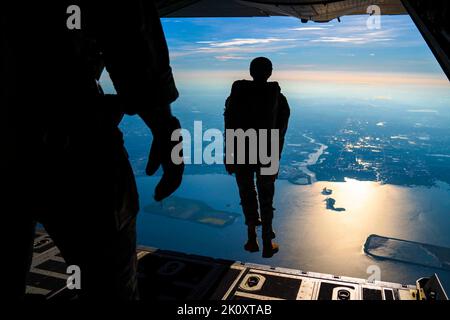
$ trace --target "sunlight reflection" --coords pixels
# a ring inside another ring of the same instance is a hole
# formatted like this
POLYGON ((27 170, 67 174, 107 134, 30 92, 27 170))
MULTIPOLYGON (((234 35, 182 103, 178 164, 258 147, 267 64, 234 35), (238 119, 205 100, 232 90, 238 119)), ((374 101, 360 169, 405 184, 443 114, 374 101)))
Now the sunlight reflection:
POLYGON ((360 207, 367 206, 368 202, 372 202, 374 200, 373 196, 376 191, 375 189, 380 185, 370 182, 364 182, 353 179, 346 178, 346 183, 342 186, 341 191, 341 198, 343 202, 347 204, 347 203, 352 205, 352 207, 360 207))

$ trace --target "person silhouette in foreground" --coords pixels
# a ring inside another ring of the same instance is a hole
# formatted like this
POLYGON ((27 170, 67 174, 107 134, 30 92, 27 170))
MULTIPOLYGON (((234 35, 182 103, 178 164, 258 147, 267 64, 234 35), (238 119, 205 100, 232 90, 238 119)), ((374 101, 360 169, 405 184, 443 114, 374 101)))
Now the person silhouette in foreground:
MULTIPOLYGON (((224 115, 226 129, 241 129, 245 131, 249 129, 257 129, 278 130, 279 134, 279 152, 276 156, 280 157, 288 124, 290 109, 288 103, 277 82, 267 82, 272 74, 272 63, 268 58, 260 57, 251 61, 250 71, 253 81, 243 80, 234 82, 231 93, 226 102, 224 115)), ((256 252, 260 250, 257 240, 257 226, 262 225, 263 257, 268 258, 273 256, 279 249, 278 245, 271 241, 276 237, 272 227, 273 213, 273 200, 275 189, 275 181, 278 175, 278 167, 275 174, 263 175, 260 169, 264 166, 259 162, 252 165, 248 160, 248 154, 252 148, 258 148, 256 144, 251 146, 249 142, 245 147, 246 161, 243 165, 236 162, 236 150, 226 150, 225 153, 234 152, 232 164, 225 160, 226 171, 230 174, 235 174, 246 224, 248 228, 248 240, 244 247, 248 252, 256 252), (255 186, 255 175, 256 177, 256 189, 255 186)), ((271 150, 269 146, 266 150, 271 150)), ((258 136, 258 140, 262 137, 258 136)))
POLYGON ((136 218, 139 208, 137 189, 134 177, 118 126, 124 114, 140 116, 152 131, 153 137, 146 173, 152 175, 162 166, 163 175, 155 190, 154 199, 161 202, 180 186, 184 169, 183 163, 175 165, 171 160, 171 150, 176 143, 171 141, 172 132, 181 127, 178 119, 172 115, 170 105, 178 96, 169 61, 167 45, 157 10, 153 1, 112 2, 101 0, 81 3, 81 28, 69 28, 68 8, 75 2, 62 0, 56 3, 28 3, 26 11, 20 3, 9 2, 1 13, 2 37, 2 83, 2 104, 5 108, 7 131, 4 147, 8 165, 3 182, 7 189, 6 206, 8 210, 3 221, 11 233, 6 255, 8 259, 4 289, 11 298, 24 298, 26 276, 30 267, 36 221, 41 223, 58 247, 67 265, 77 265, 80 269, 81 290, 77 291, 79 297, 101 299, 138 299, 136 268, 136 218), (104 95, 98 82, 104 66, 108 72, 118 95, 104 95))

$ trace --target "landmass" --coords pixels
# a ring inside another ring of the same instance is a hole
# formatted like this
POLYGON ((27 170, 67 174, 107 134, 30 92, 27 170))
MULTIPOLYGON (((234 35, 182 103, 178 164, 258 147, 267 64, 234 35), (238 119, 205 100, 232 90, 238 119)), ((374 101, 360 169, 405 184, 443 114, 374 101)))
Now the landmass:
POLYGON ((222 228, 232 224, 240 215, 236 213, 218 210, 211 207, 202 201, 174 196, 172 196, 160 203, 154 202, 144 207, 144 212, 157 215, 164 216, 175 219, 184 220, 196 223, 198 223, 214 227, 222 228))
MULTIPOLYGON (((310 109, 297 119, 293 118, 290 123, 280 164, 279 177, 294 184, 305 185, 320 181, 345 182, 345 178, 405 186, 433 186, 440 181, 450 184, 450 130, 448 126, 450 115, 442 113, 425 114, 407 111, 412 108, 405 106, 388 106, 376 108, 356 103, 347 102, 341 111, 331 106, 320 106, 316 109, 310 109)), ((125 139, 136 175, 144 175, 148 152, 142 145, 150 145, 151 136, 143 124, 124 122, 125 139)), ((223 164, 203 164, 186 165, 185 173, 193 175, 200 174, 226 174, 223 164)), ((223 128, 223 119, 218 115, 202 113, 205 128, 223 128)), ((197 114, 188 111, 179 114, 186 129, 192 131, 192 123, 199 118, 197 114)))

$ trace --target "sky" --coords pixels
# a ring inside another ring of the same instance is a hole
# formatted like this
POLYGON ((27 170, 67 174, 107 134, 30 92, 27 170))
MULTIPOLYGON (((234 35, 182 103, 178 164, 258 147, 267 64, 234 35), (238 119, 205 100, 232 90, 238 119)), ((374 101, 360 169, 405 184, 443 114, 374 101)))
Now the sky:
POLYGON ((239 75, 246 75, 250 60, 257 56, 266 56, 273 61, 276 76, 281 79, 292 80, 307 78, 319 81, 337 81, 341 78, 344 82, 360 81, 404 82, 423 85, 448 85, 447 79, 409 16, 381 16, 381 29, 368 29, 367 24, 368 16, 345 16, 340 21, 334 20, 328 23, 312 23, 302 24, 298 18, 280 17, 180 19, 171 18, 163 19, 163 25, 169 45, 172 65, 180 80, 205 77, 230 78, 239 75))
MULTIPOLYGON (((291 17, 219 18, 163 18, 162 23, 170 50, 171 62, 178 88, 181 94, 178 104, 188 103, 189 95, 198 102, 208 94, 223 98, 227 96, 234 80, 250 78, 248 68, 252 59, 258 56, 266 56, 272 60, 274 68, 272 80, 280 83, 284 93, 290 97, 305 100, 329 99, 323 102, 329 103, 341 99, 367 101, 375 106, 382 104, 398 104, 419 109, 428 109, 431 100, 434 108, 448 108, 450 104, 450 83, 410 17, 406 15, 396 16, 381 16, 380 29, 368 29, 367 24, 368 16, 343 16, 340 22, 333 20, 328 23, 301 23, 299 19, 291 17)), ((102 80, 107 92, 111 90, 112 86, 106 74, 102 80)))

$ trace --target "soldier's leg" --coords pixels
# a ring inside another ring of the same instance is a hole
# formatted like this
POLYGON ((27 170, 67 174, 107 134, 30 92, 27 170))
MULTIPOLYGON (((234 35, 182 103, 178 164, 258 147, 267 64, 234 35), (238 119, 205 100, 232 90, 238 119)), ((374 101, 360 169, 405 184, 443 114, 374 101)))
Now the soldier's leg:
POLYGON ((239 168, 236 172, 236 178, 239 190, 240 197, 243 210, 245 217, 245 221, 247 228, 248 242, 244 245, 244 249, 250 252, 255 252, 259 251, 259 246, 257 240, 256 226, 260 224, 260 220, 259 216, 257 196, 254 179, 254 171, 250 169, 239 168))
POLYGON ((136 215, 138 207, 135 183, 130 166, 126 159, 120 159, 112 164, 104 163, 108 170, 101 170, 96 177, 91 174, 79 173, 87 180, 83 182, 72 177, 66 180, 74 183, 59 202, 59 208, 54 208, 52 215, 43 221, 44 226, 59 248, 68 265, 76 265, 80 267, 81 273, 81 286, 80 297, 92 298, 136 299, 138 295, 137 291, 136 268, 136 215))
POLYGON ((15 159, 8 164, 8 170, 6 170, 6 179, 2 180, 4 189, 2 201, 3 221, 4 234, 8 234, 7 238, 4 240, 2 266, 2 272, 3 276, 1 282, 2 290, 7 297, 13 300, 19 300, 25 298, 26 282, 26 278, 30 268, 32 259, 35 230, 35 218, 30 214, 36 212, 36 200, 33 196, 38 192, 29 187, 28 178, 33 181, 33 177, 26 176, 20 173, 24 171, 20 164, 19 160, 15 159), (32 193, 27 191, 32 189, 32 193))
MULTIPOLYGON (((78 266, 80 270, 80 289, 77 293, 81 298, 96 299, 108 298, 119 299, 133 299, 137 298, 136 273, 136 244, 135 221, 134 219, 122 230, 115 230, 107 226, 107 220, 103 226, 91 221, 84 221, 85 225, 90 224, 89 228, 78 223, 70 223, 64 224, 55 221, 43 223, 45 228, 60 250, 63 257, 68 265, 78 266), (97 231, 93 230, 97 226, 97 231)), ((102 214, 99 212, 92 212, 92 214, 102 214)))
POLYGON ((32 258, 35 229, 35 223, 33 219, 29 218, 22 212, 15 217, 7 224, 7 227, 11 235, 7 241, 4 265, 5 278, 3 283, 3 289, 7 296, 13 300, 25 298, 26 278, 30 268, 32 258))
POLYGON ((273 207, 273 201, 275 189, 275 184, 276 176, 272 175, 260 175, 258 171, 257 176, 257 181, 258 197, 259 201, 262 224, 263 252, 263 257, 270 257, 278 251, 278 245, 272 242, 272 240, 275 236, 272 225, 274 208, 273 207))
POLYGON ((246 225, 259 225, 259 217, 257 195, 254 179, 254 171, 249 169, 240 168, 236 170, 236 179, 239 191, 240 198, 243 211, 245 217, 245 221, 246 225))
POLYGON ((259 203, 262 222, 263 224, 270 225, 272 224, 274 207, 273 209, 273 201, 275 190, 275 182, 276 178, 272 175, 261 175, 257 172, 257 180, 256 184, 257 186, 259 203))

